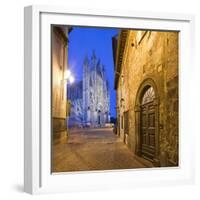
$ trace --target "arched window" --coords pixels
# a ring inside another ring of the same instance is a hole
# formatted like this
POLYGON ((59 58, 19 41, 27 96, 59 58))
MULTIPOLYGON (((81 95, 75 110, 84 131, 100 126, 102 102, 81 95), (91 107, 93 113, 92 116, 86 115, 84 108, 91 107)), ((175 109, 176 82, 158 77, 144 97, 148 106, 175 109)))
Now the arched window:
POLYGON ((155 93, 153 87, 149 87, 145 92, 142 98, 142 104, 145 104, 151 102, 155 99, 155 93))

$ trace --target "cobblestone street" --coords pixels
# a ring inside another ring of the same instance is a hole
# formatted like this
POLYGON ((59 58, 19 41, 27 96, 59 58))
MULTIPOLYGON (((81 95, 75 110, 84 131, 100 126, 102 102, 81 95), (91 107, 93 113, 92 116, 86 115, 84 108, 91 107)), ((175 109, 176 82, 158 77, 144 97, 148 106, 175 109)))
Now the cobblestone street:
POLYGON ((69 134, 68 143, 66 144, 55 144, 53 147, 53 154, 52 171, 55 172, 83 171, 94 170, 104 170, 121 169, 140 168, 147 167, 135 159, 133 154, 120 140, 115 134, 113 134, 112 128, 91 128, 88 129, 71 130, 69 134))

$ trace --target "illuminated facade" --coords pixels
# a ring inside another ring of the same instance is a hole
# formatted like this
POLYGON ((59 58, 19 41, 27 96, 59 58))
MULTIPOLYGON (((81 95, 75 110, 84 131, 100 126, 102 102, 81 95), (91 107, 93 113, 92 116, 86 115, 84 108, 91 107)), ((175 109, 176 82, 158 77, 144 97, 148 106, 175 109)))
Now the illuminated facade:
POLYGON ((71 102, 71 113, 69 121, 69 126, 73 126, 73 125, 86 127, 84 126, 94 127, 105 126, 105 124, 110 122, 110 104, 109 87, 108 80, 107 80, 104 66, 101 64, 100 60, 96 58, 94 50, 90 61, 86 55, 83 65, 83 80, 80 82, 75 84, 80 86, 70 86, 68 95, 71 102))

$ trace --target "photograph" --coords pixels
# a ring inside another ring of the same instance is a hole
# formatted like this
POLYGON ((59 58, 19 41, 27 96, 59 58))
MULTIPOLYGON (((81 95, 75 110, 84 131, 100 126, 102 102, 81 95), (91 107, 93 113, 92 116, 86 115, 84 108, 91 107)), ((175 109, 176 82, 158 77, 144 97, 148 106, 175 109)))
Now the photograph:
POLYGON ((179 167, 179 44, 179 31, 105 27, 80 26, 51 24, 51 123, 51 173, 110 170, 118 170, 156 168, 169 167, 167 168, 179 167))

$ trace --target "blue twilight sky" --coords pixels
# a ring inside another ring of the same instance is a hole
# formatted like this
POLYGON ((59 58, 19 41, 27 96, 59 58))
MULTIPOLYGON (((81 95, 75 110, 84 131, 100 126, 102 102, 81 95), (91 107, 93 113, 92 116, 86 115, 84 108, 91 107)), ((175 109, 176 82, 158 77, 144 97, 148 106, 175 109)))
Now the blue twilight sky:
POLYGON ((118 29, 105 28, 79 27, 73 27, 73 28, 69 35, 69 45, 68 56, 69 67, 72 72, 74 76, 76 81, 82 80, 82 74, 83 62, 86 55, 90 58, 91 58, 92 52, 94 49, 96 54, 97 58, 100 58, 102 64, 104 64, 107 78, 109 82, 110 90, 110 108, 111 116, 116 116, 116 109, 115 111, 116 103, 116 93, 114 89, 114 65, 113 61, 112 42, 112 37, 118 34, 118 29))

